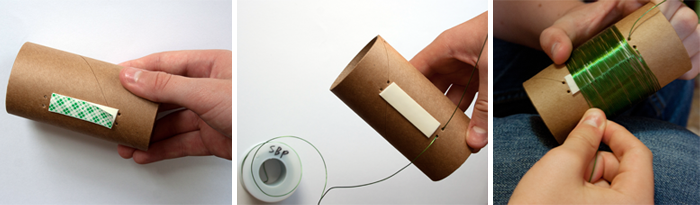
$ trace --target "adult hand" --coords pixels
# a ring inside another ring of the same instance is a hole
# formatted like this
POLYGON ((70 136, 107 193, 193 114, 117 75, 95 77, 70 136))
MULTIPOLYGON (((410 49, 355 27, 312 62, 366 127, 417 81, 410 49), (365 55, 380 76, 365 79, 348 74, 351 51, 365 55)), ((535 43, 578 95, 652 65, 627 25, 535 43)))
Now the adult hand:
POLYGON ((230 160, 232 156, 232 52, 225 50, 192 50, 190 51, 175 51, 152 54, 141 58, 121 63, 124 67, 120 74, 120 81, 125 88, 136 95, 151 101, 162 103, 158 111, 165 111, 185 107, 186 109, 175 112, 164 117, 156 122, 152 134, 150 147, 148 151, 137 150, 123 145, 118 145, 118 154, 125 159, 133 158, 136 163, 144 164, 162 160, 187 156, 198 156, 213 155, 230 160))
POLYGON ((465 88, 468 91, 459 105, 460 110, 466 110, 474 98, 478 89, 478 94, 471 120, 466 137, 467 145, 476 153, 487 144, 488 112, 488 46, 485 46, 482 53, 482 47, 487 38, 488 26, 488 11, 476 17, 447 30, 442 33, 430 44, 415 56, 410 62, 443 92, 447 91, 446 96, 456 104, 459 103, 465 88), (476 69, 469 85, 468 84, 473 69, 476 69), (449 91, 446 90, 452 85, 449 91))
POLYGON ((654 203, 654 178, 652 164, 652 153, 644 144, 623 127, 616 123, 606 120, 604 113, 596 108, 588 110, 582 119, 563 144, 551 150, 540 159, 522 178, 514 191, 509 203, 518 204, 522 203, 541 204, 550 203, 563 204, 567 203, 586 204, 650 204, 654 203), (611 148, 613 152, 601 152, 595 155, 601 140, 611 148), (595 170, 591 176, 595 162, 595 170))
MULTIPOLYGON (((637 1, 622 1, 601 1, 577 6, 571 9, 563 16, 555 21, 553 25, 543 31, 540 36, 540 43, 542 48, 556 64, 563 64, 569 57, 574 46, 578 46, 598 33, 609 25, 623 18, 648 2, 643 0, 637 1)), ((698 18, 696 14, 679 0, 668 0, 658 7, 671 24, 682 41, 691 60, 692 64, 692 69, 679 78, 686 80, 694 78, 700 71, 700 28, 698 25, 698 18)), ((652 2, 658 4, 663 0, 652 0, 652 2)))

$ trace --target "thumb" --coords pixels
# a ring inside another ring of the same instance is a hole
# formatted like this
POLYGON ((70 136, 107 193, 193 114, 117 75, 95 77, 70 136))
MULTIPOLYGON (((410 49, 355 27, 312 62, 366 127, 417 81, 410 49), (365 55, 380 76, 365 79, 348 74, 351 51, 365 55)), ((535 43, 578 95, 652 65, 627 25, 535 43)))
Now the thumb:
POLYGON ((488 136, 487 132, 488 126, 488 109, 489 111, 488 102, 488 72, 485 72, 488 65, 484 67, 479 67, 480 70, 479 75, 479 90, 477 98, 474 104, 474 108, 472 114, 472 118, 469 124, 469 130, 468 128, 466 139, 468 146, 472 148, 472 152, 476 153, 488 143, 488 136))
POLYGON ((578 174, 578 176, 583 176, 585 171, 588 166, 590 161, 594 159, 595 155, 603 136, 605 129, 607 120, 603 111, 593 107, 586 112, 577 126, 572 131, 559 149, 564 149, 573 154, 572 156, 577 156, 577 158, 572 160, 571 169, 582 173, 578 174))
POLYGON ((138 96, 154 102, 176 104, 187 108, 200 115, 212 109, 211 104, 206 102, 210 97, 211 90, 201 88, 212 87, 206 85, 212 83, 213 79, 195 78, 189 78, 162 72, 151 71, 130 67, 124 67, 120 72, 120 82, 129 91, 138 96))
POLYGON ((472 118, 470 122, 469 127, 467 134, 466 139, 468 146, 472 148, 472 152, 476 153, 488 143, 487 131, 488 123, 488 103, 484 96, 483 98, 480 92, 478 97, 474 106, 474 110, 472 114, 472 118))
POLYGON ((575 46, 579 45, 595 35, 608 25, 621 16, 622 12, 616 9, 617 3, 613 1, 600 1, 583 5, 571 11, 566 15, 554 22, 552 26, 542 31, 540 38, 540 43, 542 48, 556 64, 562 64, 566 62, 575 46))

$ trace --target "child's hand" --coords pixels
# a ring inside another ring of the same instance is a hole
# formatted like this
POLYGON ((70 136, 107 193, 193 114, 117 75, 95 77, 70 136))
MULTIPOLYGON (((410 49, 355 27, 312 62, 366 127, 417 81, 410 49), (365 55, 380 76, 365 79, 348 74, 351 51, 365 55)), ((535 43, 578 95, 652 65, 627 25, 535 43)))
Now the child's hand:
POLYGON ((551 150, 538 161, 522 178, 511 196, 510 203, 549 204, 567 204, 571 203, 582 204, 643 204, 652 204, 654 200, 654 177, 652 165, 652 153, 644 144, 623 127, 611 121, 607 121, 604 114, 601 110, 594 108, 588 110, 577 126, 562 145, 551 150), (604 152, 596 153, 601 140, 611 148, 614 153, 604 152), (591 172, 595 158, 597 158, 594 174, 591 178, 591 172))

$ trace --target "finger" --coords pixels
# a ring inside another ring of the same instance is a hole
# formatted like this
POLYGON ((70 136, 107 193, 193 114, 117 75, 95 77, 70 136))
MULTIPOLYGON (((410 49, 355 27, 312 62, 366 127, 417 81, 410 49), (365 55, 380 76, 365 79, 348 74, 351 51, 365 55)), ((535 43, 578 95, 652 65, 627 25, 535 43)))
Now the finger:
POLYGON ((473 100, 475 96, 475 94, 478 89, 477 85, 467 87, 460 85, 453 84, 447 92, 446 95, 455 105, 459 104, 459 108, 463 113, 467 109, 473 100), (467 89, 465 93, 465 88, 467 89))
POLYGON ((696 26, 691 34, 690 34, 684 39, 683 40, 683 44, 686 49, 688 56, 694 56, 694 55, 699 53, 700 51, 700 26, 696 26))
POLYGON ((608 144, 612 151, 619 161, 619 166, 618 173, 611 182, 611 187, 625 193, 632 193, 649 196, 653 197, 653 180, 652 153, 644 144, 626 129, 618 124, 608 120, 606 129, 602 139, 604 143, 608 144))
POLYGON ((572 159, 568 169, 574 170, 577 176, 583 176, 586 168, 590 161, 594 159, 595 154, 598 149, 604 131, 606 126, 606 120, 605 115, 602 110, 595 108, 590 108, 584 115, 576 127, 573 129, 560 148, 571 152, 576 158, 572 159))
POLYGON ((231 78, 229 73, 227 77, 225 73, 212 73, 213 68, 221 66, 222 67, 231 66, 232 62, 232 52, 227 50, 187 50, 183 51, 171 51, 152 54, 144 57, 118 64, 127 67, 134 67, 154 71, 161 71, 173 74, 191 77, 215 77, 218 75, 223 78, 231 78))
POLYGON ((618 6, 620 7, 620 11, 621 9, 623 15, 621 16, 626 16, 630 14, 649 2, 651 1, 649 0, 638 0, 636 1, 620 1, 618 6))
POLYGON ((616 156, 613 153, 605 151, 601 151, 603 152, 600 152, 603 159, 603 166, 604 166, 602 178, 609 182, 613 180, 616 175, 617 175, 619 168, 620 163, 616 156))
POLYGON ((479 89, 481 82, 480 78, 480 74, 479 69, 471 68, 475 70, 471 70, 465 75, 459 75, 464 77, 457 79, 453 79, 454 83, 450 89, 445 95, 456 105, 458 105, 461 110, 464 111, 469 107, 475 96, 475 94, 479 89), (465 93, 465 88, 467 89, 465 93))
POLYGON ((617 173, 619 166, 619 162, 615 156, 615 155, 610 152, 604 151, 598 151, 595 160, 591 160, 591 162, 586 170, 586 172, 584 175, 584 180, 591 182, 595 182, 603 179, 607 181, 612 181, 614 177, 617 173))
POLYGON ((218 104, 224 103, 216 101, 222 99, 214 97, 222 95, 220 92, 226 92, 225 90, 209 89, 213 87, 225 87, 216 84, 226 84, 226 80, 214 79, 190 78, 185 77, 162 72, 155 72, 128 67, 124 67, 120 74, 120 80, 123 86, 136 95, 155 102, 175 104, 186 107, 191 110, 201 115, 211 110, 218 104))
POLYGON ((181 110, 164 117, 156 122, 153 131, 151 142, 157 142, 163 139, 179 134, 199 130, 200 119, 198 115, 190 110, 181 110))
MULTIPOLYGON (((669 21, 673 27, 680 39, 686 39, 691 33, 695 32, 698 24, 698 18, 694 11, 687 7, 683 6, 678 9, 669 21)), ((668 0, 673 1, 675 0, 668 0)), ((696 46, 697 48, 697 43, 696 46)))
POLYGON ((567 16, 563 17, 558 20, 550 27, 544 30, 540 36, 540 43, 543 49, 556 64, 562 64, 568 59, 573 48, 596 34, 606 26, 610 24, 620 16, 622 12, 615 10, 617 3, 612 1, 598 1, 600 2, 591 3, 567 16))
POLYGON ((700 72, 700 53, 698 53, 691 57, 691 60, 692 66, 691 70, 687 72, 679 78, 685 80, 687 80, 694 79, 700 72))
MULTIPOLYGON (((453 71, 442 73, 434 72, 430 77, 426 76, 442 93, 446 93, 451 86, 455 85, 459 85, 461 86, 466 85, 467 82, 471 73, 471 69, 466 63, 460 62, 449 65, 449 67, 454 67, 453 71)), ((432 68, 430 70, 438 70, 432 68)), ((445 70, 439 70, 442 71, 447 71, 445 70)), ((458 102, 454 102, 455 104, 458 102)))
MULTIPOLYGON (((478 90, 479 90, 477 98, 474 104, 474 108, 472 114, 467 136, 467 143, 474 153, 478 152, 480 149, 487 145, 488 141, 488 110, 489 112, 488 103, 488 72, 484 72, 488 70, 488 64, 484 64, 485 67, 479 67, 479 81, 478 90)), ((487 57, 485 54, 482 58, 487 57)), ((487 51, 487 48, 483 49, 487 51)))
POLYGON ((135 149, 131 147, 126 146, 119 144, 117 148, 118 153, 121 157, 125 159, 129 159, 133 157, 133 154, 136 149, 135 149))
POLYGON ((599 180, 593 183, 596 187, 597 186, 605 188, 609 188, 610 186, 609 182, 603 179, 599 180))
POLYGON ((427 46, 412 58, 410 62, 415 68, 428 78, 431 78, 436 72, 436 70, 441 68, 451 70, 448 72, 454 72, 455 68, 445 68, 445 67, 454 63, 455 59, 447 52, 446 52, 449 48, 446 43, 442 42, 445 41, 438 37, 432 43, 427 46))
POLYGON ((573 49, 571 38, 567 32, 563 29, 558 27, 549 27, 542 32, 540 38, 541 45, 543 49, 548 56, 552 59, 555 64, 563 64, 569 57, 573 49))
MULTIPOLYGON (((659 9, 668 20, 670 20, 674 14, 682 4, 681 5, 681 1, 675 0, 668 0, 662 4, 661 3, 658 7, 659 9)), ((663 1, 664 0, 652 0, 653 3, 657 4, 657 5, 663 1)))
POLYGON ((468 146, 472 148, 474 153, 478 152, 482 148, 488 143, 488 137, 487 133, 488 125, 488 95, 487 91, 480 91, 476 101, 474 105, 474 109, 472 114, 472 118, 470 122, 469 127, 467 134, 466 139, 468 146))
MULTIPOLYGON (((476 62, 483 43, 487 36, 488 20, 488 14, 486 12, 472 19, 443 32, 432 42, 411 59, 410 63, 429 79, 438 73, 442 74, 453 73, 466 67, 466 65, 474 66, 476 62)), ((451 82, 441 90, 444 92, 451 82)))
POLYGON ((602 177, 604 170, 604 165, 603 156, 602 156, 600 151, 598 151, 595 156, 590 162, 588 166, 585 170, 586 171, 583 176, 583 179, 588 182, 592 183, 596 182, 602 177))
POLYGON ((148 151, 136 150, 133 155, 134 161, 139 164, 146 164, 158 161, 188 156, 202 156, 211 155, 202 140, 198 131, 194 131, 178 135, 155 143, 151 145, 148 151))

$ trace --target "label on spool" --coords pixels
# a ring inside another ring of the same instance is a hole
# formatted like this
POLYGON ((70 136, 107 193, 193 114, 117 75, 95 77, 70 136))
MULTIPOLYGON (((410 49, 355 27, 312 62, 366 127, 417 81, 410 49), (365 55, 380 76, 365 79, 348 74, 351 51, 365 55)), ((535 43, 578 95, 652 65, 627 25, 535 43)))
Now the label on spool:
POLYGON ((302 170, 300 158, 295 150, 290 146, 281 142, 269 142, 260 147, 262 143, 255 146, 248 151, 242 162, 241 169, 241 182, 244 188, 254 197, 262 201, 269 202, 276 202, 281 201, 292 195, 296 191, 302 176, 302 170))

